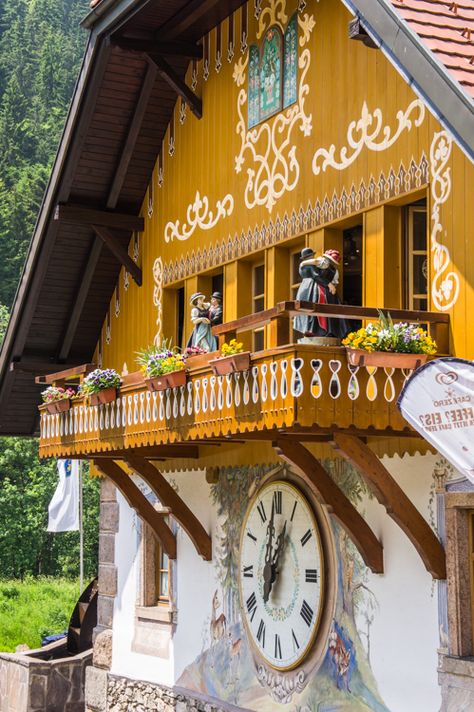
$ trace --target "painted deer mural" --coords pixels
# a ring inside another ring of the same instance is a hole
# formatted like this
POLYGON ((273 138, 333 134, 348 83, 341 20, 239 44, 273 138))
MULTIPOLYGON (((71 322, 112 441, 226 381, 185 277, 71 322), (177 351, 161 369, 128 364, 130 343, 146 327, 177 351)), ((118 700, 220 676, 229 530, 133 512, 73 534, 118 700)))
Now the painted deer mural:
POLYGON ((227 621, 224 613, 223 612, 217 617, 217 612, 221 605, 219 599, 217 590, 216 590, 213 597, 212 604, 212 611, 210 625, 210 631, 211 645, 213 645, 223 638, 226 632, 227 621))

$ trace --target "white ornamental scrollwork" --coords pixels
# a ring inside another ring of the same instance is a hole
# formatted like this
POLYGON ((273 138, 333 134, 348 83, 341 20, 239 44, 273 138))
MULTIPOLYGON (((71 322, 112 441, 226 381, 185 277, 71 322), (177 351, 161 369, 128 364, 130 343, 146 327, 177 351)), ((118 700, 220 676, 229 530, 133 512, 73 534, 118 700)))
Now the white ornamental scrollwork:
POLYGON ((163 265, 162 258, 158 256, 155 260, 153 267, 153 276, 154 282, 153 301, 154 305, 157 309, 157 320, 156 318, 157 331, 154 340, 155 346, 160 346, 162 334, 162 309, 163 287, 163 265))
POLYGON ((354 162, 364 147, 371 151, 379 152, 384 151, 391 147, 405 130, 410 131, 413 126, 420 127, 425 117, 425 105, 417 99, 411 102, 405 111, 398 111, 396 117, 398 124, 393 134, 390 125, 384 125, 382 112, 378 107, 371 114, 365 101, 364 101, 360 118, 351 122, 347 130, 347 146, 343 146, 339 151, 339 157, 336 157, 336 147, 333 143, 329 148, 319 148, 313 156, 312 169, 314 174, 318 176, 321 171, 325 172, 329 166, 337 170, 344 170, 354 162), (417 115, 414 121, 410 118, 415 111, 417 115))
MULTIPOLYGON (((243 84, 245 83, 248 58, 244 61, 240 59, 234 66, 233 77, 235 83, 241 87, 237 100, 237 111, 239 119, 235 130, 241 139, 240 153, 235 157, 235 172, 240 173, 248 157, 253 167, 247 167, 247 180, 244 197, 245 204, 248 209, 264 205, 270 213, 278 199, 286 192, 291 192, 297 185, 300 174, 300 167, 296 153, 296 145, 292 137, 293 128, 298 127, 306 138, 312 134, 312 115, 306 115, 304 104, 305 98, 309 93, 309 85, 305 83, 311 59, 310 50, 305 48, 298 59, 300 72, 297 103, 272 118, 249 130, 243 109, 247 103, 248 96, 243 84)), ((313 17, 304 16, 303 22, 299 17, 299 23, 303 30, 300 45, 306 44, 315 25, 313 17)), ((260 21, 266 16, 263 10, 260 21)), ((274 3, 273 12, 278 3, 274 3)))
POLYGON ((261 10, 259 16, 258 29, 256 35, 257 39, 260 39, 267 28, 273 25, 278 25, 283 34, 288 21, 288 17, 285 11, 286 9, 286 0, 271 0, 268 6, 261 10))
POLYGON ((204 230, 211 230, 220 220, 229 216, 233 213, 234 205, 234 197, 230 194, 225 195, 223 199, 217 201, 216 206, 215 213, 209 209, 209 200, 207 196, 201 197, 197 190, 194 202, 188 205, 186 216, 186 222, 181 226, 180 220, 173 221, 168 222, 165 227, 164 236, 165 242, 169 242, 176 238, 177 240, 184 241, 190 238, 197 228, 204 230))
POLYGON ((282 674, 274 670, 269 669, 262 664, 257 666, 257 678, 262 686, 267 688, 275 701, 281 704, 287 704, 291 702, 293 695, 301 693, 308 681, 305 671, 300 669, 291 674, 282 674))
POLYGON ((434 135, 430 149, 431 194, 432 198, 431 220, 432 224, 431 231, 431 250, 433 254, 433 262, 434 272, 431 289, 432 300, 435 307, 441 311, 446 311, 453 307, 459 297, 460 284, 458 275, 452 271, 448 272, 450 261, 450 254, 448 248, 439 242, 438 237, 443 230, 440 218, 440 208, 447 200, 451 192, 451 169, 447 165, 451 155, 452 147, 452 140, 446 131, 442 130, 434 135))

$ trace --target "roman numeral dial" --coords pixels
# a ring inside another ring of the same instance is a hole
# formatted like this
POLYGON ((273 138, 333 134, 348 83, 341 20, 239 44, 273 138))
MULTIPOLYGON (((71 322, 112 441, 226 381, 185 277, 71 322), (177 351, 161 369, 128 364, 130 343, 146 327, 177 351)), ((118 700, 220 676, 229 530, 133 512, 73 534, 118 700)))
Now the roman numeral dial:
POLYGON ((238 572, 241 603, 241 615, 254 656, 276 670, 288 670, 298 667, 309 653, 316 638, 324 599, 325 570, 322 545, 318 523, 311 504, 302 491, 287 481, 273 481, 262 486, 250 503, 243 521, 238 572))

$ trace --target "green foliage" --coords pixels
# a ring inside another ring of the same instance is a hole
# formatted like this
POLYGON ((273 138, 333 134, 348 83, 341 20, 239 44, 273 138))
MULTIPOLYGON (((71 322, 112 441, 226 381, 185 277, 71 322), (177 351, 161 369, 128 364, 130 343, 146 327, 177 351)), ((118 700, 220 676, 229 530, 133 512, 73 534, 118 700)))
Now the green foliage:
POLYGON ((79 26, 79 21, 88 11, 88 0, 16 0, 15 3, 0 3, 0 255, 0 303, 11 305, 57 147, 83 52, 86 36, 79 26))
MULTIPOLYGON (((77 576, 79 571, 79 532, 47 533, 48 507, 58 481, 56 461, 41 462, 37 457, 38 443, 36 439, 2 438, 0 444, 0 568, 3 576, 10 578, 23 578, 28 575, 77 576)), ((99 495, 99 480, 91 479, 85 468, 83 480, 84 524, 84 565, 86 578, 95 577, 97 570, 99 495)))
POLYGON ((16 581, 6 580, 0 580, 0 650, 10 652, 14 651, 17 645, 25 643, 31 648, 39 647, 44 636, 65 631, 79 595, 79 584, 77 580, 53 579, 43 577, 38 579, 27 578, 20 583, 16 581))

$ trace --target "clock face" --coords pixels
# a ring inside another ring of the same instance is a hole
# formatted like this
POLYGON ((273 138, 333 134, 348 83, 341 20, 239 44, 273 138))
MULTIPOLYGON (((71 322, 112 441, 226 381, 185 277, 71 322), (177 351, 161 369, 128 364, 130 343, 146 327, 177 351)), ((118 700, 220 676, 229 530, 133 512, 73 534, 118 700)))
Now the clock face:
POLYGON ((302 662, 312 645, 317 632, 323 604, 324 580, 324 566, 320 534, 315 516, 308 500, 301 491, 288 482, 276 481, 263 486, 250 505, 242 526, 239 577, 242 615, 250 639, 261 657, 273 668, 280 670, 290 670, 302 662))

